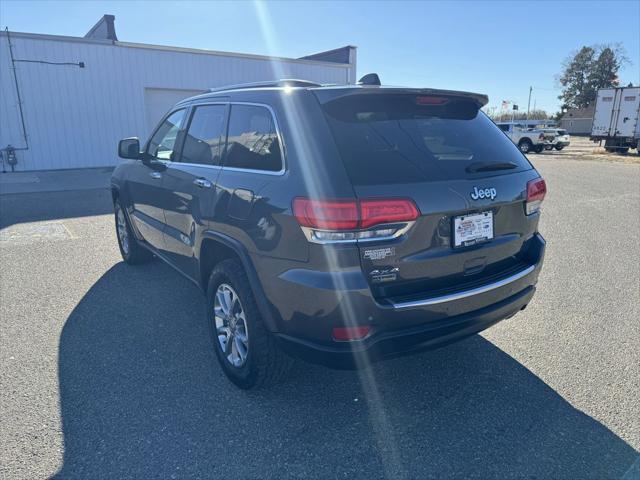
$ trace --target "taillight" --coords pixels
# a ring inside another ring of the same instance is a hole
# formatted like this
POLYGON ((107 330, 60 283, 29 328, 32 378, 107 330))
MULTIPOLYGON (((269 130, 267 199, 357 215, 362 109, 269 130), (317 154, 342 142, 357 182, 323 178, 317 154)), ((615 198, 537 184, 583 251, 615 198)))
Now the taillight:
POLYGON ((301 226, 331 230, 350 230, 358 228, 358 211, 356 201, 325 201, 313 200, 305 198, 295 198, 293 204, 293 208, 294 214, 301 226))
POLYGON ((404 199, 399 199, 377 200, 372 199, 370 200, 362 200, 360 203, 360 228, 368 228, 377 224, 410 221, 417 219, 419 215, 417 208, 412 200, 404 199))
POLYGON ((364 338, 368 335, 371 330, 371 326, 358 326, 356 327, 336 327, 332 329, 332 336, 335 341, 350 341, 359 340, 364 338))
POLYGON ((529 215, 539 211, 541 204, 545 197, 547 191, 545 179, 539 178, 538 179, 532 180, 527 183, 527 197, 525 206, 526 214, 529 215))
POLYGON ((418 218, 419 212, 414 202, 409 199, 365 199, 360 201, 352 200, 315 200, 299 197, 293 200, 293 213, 309 240, 319 243, 346 242, 352 242, 358 240, 379 240, 395 237, 407 230, 411 223, 418 218), (377 226, 381 228, 372 228, 377 226))
POLYGON ((540 133, 539 138, 539 140, 542 140, 540 141, 544 140, 545 136, 544 138, 544 133, 540 133))

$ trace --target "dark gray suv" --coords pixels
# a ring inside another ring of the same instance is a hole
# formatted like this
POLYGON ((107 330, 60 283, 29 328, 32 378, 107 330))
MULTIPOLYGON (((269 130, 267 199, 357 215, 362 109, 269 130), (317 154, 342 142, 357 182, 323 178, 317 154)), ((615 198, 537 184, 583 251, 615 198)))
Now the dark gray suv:
POLYGON ((478 332, 524 309, 533 297, 546 243, 538 231, 539 209, 546 192, 545 181, 506 136, 479 109, 488 102, 485 95, 453 91, 383 87, 378 85, 323 86, 298 79, 277 82, 234 86, 184 100, 171 109, 141 150, 137 137, 120 141, 119 156, 133 160, 116 167, 111 181, 119 246, 124 260, 133 265, 158 256, 207 292, 206 321, 211 330, 212 344, 224 372, 238 387, 253 388, 281 377, 293 356, 338 368, 359 368, 376 360, 444 345, 478 332))

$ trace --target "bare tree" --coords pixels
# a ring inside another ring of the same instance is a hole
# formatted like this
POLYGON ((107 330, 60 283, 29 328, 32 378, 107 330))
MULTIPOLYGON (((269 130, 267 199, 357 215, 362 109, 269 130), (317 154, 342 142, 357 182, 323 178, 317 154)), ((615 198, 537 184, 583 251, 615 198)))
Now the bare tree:
MULTIPOLYGON (((488 114, 490 118, 496 122, 501 122, 515 120, 523 120, 527 119, 527 113, 524 111, 490 111, 488 114)), ((528 120, 546 120, 551 118, 548 113, 544 110, 537 109, 530 111, 528 120)))

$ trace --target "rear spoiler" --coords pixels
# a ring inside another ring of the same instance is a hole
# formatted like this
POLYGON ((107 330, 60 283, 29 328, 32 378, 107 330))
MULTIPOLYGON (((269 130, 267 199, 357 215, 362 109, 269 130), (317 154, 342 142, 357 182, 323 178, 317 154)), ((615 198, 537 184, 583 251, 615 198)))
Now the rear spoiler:
POLYGON ((422 89, 416 88, 394 87, 358 86, 347 86, 316 89, 311 89, 316 95, 322 104, 330 101, 352 95, 371 94, 405 94, 416 95, 439 96, 444 96, 470 100, 480 108, 486 105, 489 100, 487 95, 477 93, 460 91, 436 89, 422 89))

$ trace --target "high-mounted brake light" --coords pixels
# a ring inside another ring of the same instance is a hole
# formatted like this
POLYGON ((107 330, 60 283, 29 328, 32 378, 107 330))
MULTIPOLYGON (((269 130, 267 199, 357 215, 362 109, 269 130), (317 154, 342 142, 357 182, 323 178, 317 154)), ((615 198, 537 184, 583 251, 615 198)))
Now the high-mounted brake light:
POLYGON ((545 197, 547 191, 545 179, 540 178, 529 181, 527 184, 527 197, 525 205, 525 210, 527 215, 530 215, 538 211, 539 211, 541 204, 545 197))
POLYGON ((444 97, 428 96, 417 96, 415 100, 416 104, 421 105, 443 105, 449 102, 449 99, 444 97))
POLYGON ((299 197, 293 200, 293 213, 309 240, 319 243, 352 242, 358 240, 378 240, 392 238, 406 231, 419 216, 419 212, 414 202, 409 199, 364 199, 359 201, 353 200, 315 200, 299 197), (372 228, 377 226, 381 228, 372 228))

